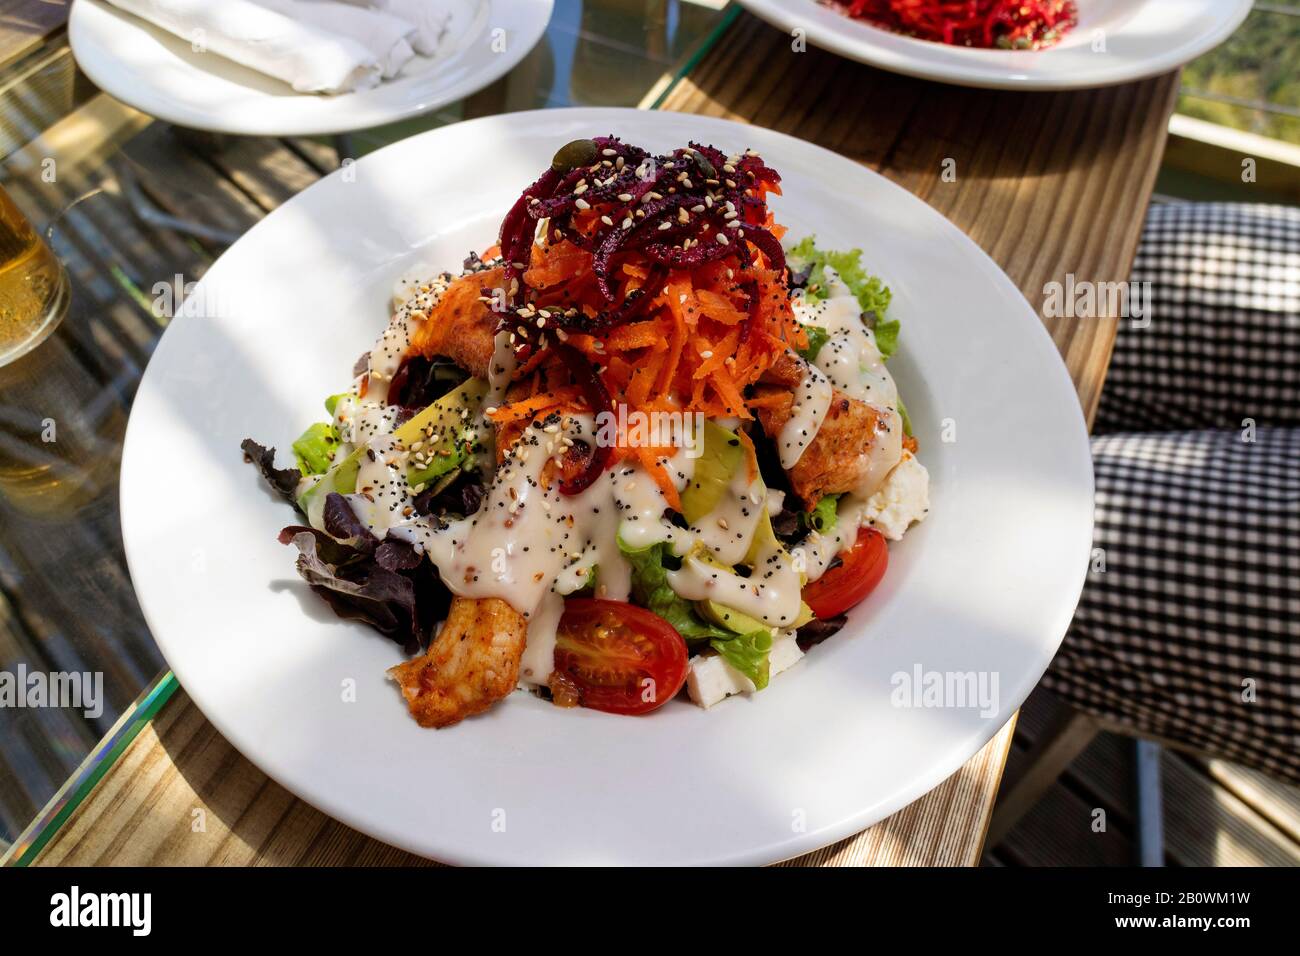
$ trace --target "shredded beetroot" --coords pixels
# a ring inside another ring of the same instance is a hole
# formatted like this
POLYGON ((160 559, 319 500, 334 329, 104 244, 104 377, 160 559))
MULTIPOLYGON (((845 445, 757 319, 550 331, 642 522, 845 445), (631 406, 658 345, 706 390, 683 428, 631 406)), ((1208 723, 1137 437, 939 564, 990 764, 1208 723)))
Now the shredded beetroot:
MULTIPOLYGON (((592 267, 602 296, 611 303, 615 297, 610 281, 619 253, 637 251, 654 261, 674 267, 687 267, 735 255, 746 269, 752 259, 743 239, 752 241, 776 271, 784 267, 784 256, 779 243, 763 226, 767 220, 766 189, 776 187, 781 178, 752 153, 729 157, 714 147, 694 144, 657 157, 608 135, 593 139, 597 152, 594 163, 560 173, 550 169, 523 193, 503 221, 500 238, 512 308, 522 301, 522 290, 513 283, 527 266, 526 256, 538 221, 546 219, 554 239, 566 239, 593 253, 592 267)), ((604 317, 594 324, 607 327, 612 322, 604 317)), ((568 323, 574 329, 589 322, 568 323)))
POLYGON ((519 301, 522 283, 521 279, 522 273, 527 267, 535 226, 527 211, 533 197, 552 192, 560 180, 560 174, 549 168, 538 180, 525 190, 503 219, 499 235, 499 242, 505 270, 504 278, 508 289, 508 298, 513 306, 519 301))
POLYGON ((851 16, 869 21, 894 31, 945 44, 988 48, 1039 49, 1053 45, 1078 22, 1075 0, 846 0, 842 4, 831 1, 830 5, 839 6, 851 16))
MULTIPOLYGON (((557 365, 563 369, 554 408, 585 403, 594 415, 614 410, 612 394, 633 407, 690 404, 714 414, 744 414, 745 391, 782 350, 807 343, 786 299, 776 294, 759 298, 770 282, 785 280, 785 257, 766 202, 769 193, 779 193, 780 176, 751 151, 735 156, 696 142, 661 156, 605 136, 567 143, 557 151, 550 167, 516 201, 502 222, 499 238, 508 306, 497 329, 507 332, 516 357, 515 381, 531 380, 532 390, 520 415, 533 415, 557 365), (722 353, 697 377, 692 374, 723 344, 737 354, 722 353), (697 293, 708 305, 688 304, 697 293), (735 330, 740 309, 748 314, 735 330)), ((643 456, 641 451, 603 447, 584 449, 580 443, 566 452, 557 488, 567 496, 583 491, 620 456, 643 456)), ((641 458, 674 508, 679 494, 664 465, 641 458)))

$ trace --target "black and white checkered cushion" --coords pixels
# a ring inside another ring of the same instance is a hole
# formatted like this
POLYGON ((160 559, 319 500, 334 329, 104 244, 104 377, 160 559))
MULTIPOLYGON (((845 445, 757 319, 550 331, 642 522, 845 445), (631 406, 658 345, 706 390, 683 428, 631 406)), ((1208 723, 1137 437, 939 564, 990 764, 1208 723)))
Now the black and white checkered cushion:
POLYGON ((1097 483, 1095 563, 1072 627, 1044 683, 1071 703, 1142 733, 1162 737, 1300 782, 1300 210, 1279 207, 1188 204, 1152 207, 1133 276, 1152 283, 1154 302, 1150 327, 1122 329, 1102 400, 1093 450, 1097 483))
POLYGON ((1151 321, 1145 329, 1123 321, 1105 384, 1094 433, 1202 428, 1240 428, 1245 417, 1267 425, 1300 425, 1300 209, 1280 206, 1207 203, 1154 205, 1150 208, 1132 275, 1133 282, 1151 283, 1151 321))

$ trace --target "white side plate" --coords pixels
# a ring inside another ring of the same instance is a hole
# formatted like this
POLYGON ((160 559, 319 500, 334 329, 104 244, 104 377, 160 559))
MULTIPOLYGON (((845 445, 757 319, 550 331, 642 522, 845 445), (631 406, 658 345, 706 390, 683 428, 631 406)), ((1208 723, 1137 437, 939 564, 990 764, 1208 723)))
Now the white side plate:
POLYGON ((333 96, 296 93, 289 85, 214 54, 194 52, 192 44, 100 0, 76 0, 69 20, 69 40, 78 65, 98 87, 142 112, 190 128, 244 135, 325 135, 360 130, 425 114, 483 89, 512 69, 540 40, 552 14, 553 0, 482 0, 478 14, 457 39, 455 51, 443 59, 415 58, 398 77, 370 90, 333 96))

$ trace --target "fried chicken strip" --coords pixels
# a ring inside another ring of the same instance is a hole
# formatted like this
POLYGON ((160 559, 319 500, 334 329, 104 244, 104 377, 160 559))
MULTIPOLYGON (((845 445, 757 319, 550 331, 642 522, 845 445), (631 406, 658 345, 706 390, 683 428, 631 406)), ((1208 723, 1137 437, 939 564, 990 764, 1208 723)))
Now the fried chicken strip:
MULTIPOLYGON (((915 450, 915 442, 904 435, 896 416, 888 415, 865 402, 850 397, 836 389, 821 427, 794 467, 787 472, 794 492, 809 509, 824 495, 854 491, 864 496, 872 493, 898 461, 903 447, 915 450)), ((776 361, 765 375, 756 393, 770 401, 757 410, 760 425, 767 436, 775 442, 793 412, 794 394, 802 381, 806 365, 796 354, 788 353, 776 361)))
POLYGON ((526 640, 527 621, 505 601, 493 598, 477 599, 457 597, 452 601, 447 619, 424 655, 393 667, 388 672, 399 684, 411 714, 421 726, 439 728, 454 724, 465 718, 485 711, 515 688, 526 640))
POLYGON ((437 355, 448 357, 476 377, 487 378, 494 349, 494 339, 497 316, 482 299, 485 289, 489 297, 503 284, 503 268, 497 267, 467 274, 453 281, 412 337, 409 353, 430 357, 437 355))

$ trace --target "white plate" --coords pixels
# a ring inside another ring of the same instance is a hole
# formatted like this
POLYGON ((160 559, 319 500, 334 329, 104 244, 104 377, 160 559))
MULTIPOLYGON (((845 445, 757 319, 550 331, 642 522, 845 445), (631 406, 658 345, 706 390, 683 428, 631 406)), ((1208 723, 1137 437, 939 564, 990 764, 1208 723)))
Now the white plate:
POLYGON ((79 67, 100 88, 144 113, 190 128, 242 135, 325 135, 360 130, 421 115, 461 99, 489 85, 512 69, 542 37, 552 13, 553 0, 483 0, 477 16, 463 31, 452 54, 435 60, 417 56, 398 77, 370 90, 333 96, 296 93, 289 85, 212 53, 196 53, 188 42, 100 0, 76 0, 69 21, 69 39, 79 67))
POLYGON ((1091 544, 1092 470, 1080 404, 1056 349, 1030 306, 1000 269, 960 231, 904 189, 841 157, 773 131, 675 113, 585 109, 519 113, 465 122, 414 137, 360 159, 350 183, 337 171, 272 213, 219 258, 191 295, 196 311, 170 323, 139 387, 126 440, 121 482, 123 532, 133 579, 152 631, 181 683, 221 733, 269 775, 320 809, 377 838, 444 861, 492 863, 761 863, 795 855, 861 830, 924 794, 963 764, 999 729, 1038 681, 1068 625, 1082 585, 1091 544), (785 177, 776 215, 797 235, 814 231, 829 248, 862 247, 871 268, 889 279, 902 329, 902 350, 892 361, 933 478, 933 512, 894 548, 883 586, 851 614, 849 625, 752 699, 730 699, 707 712, 679 700, 640 720, 554 706, 518 692, 486 714, 443 731, 422 730, 411 720, 385 669, 403 658, 397 646, 363 626, 337 620, 297 577, 276 532, 296 518, 242 459, 239 442, 248 435, 285 450, 384 327, 391 281, 417 261, 457 267, 468 251, 489 246, 507 207, 566 140, 610 131, 660 152, 696 139, 731 151, 754 146, 785 177), (993 711, 892 707, 892 675, 923 670, 997 674, 1000 696, 993 711))
POLYGON ((1097 87, 1131 81, 1170 71, 1218 45, 1238 27, 1250 10, 1253 0, 1077 0, 1079 22, 1058 45, 1041 51, 1009 51, 958 47, 904 36, 852 19, 813 0, 738 0, 751 12, 787 32, 801 28, 808 42, 842 56, 894 72, 966 86, 1034 90, 1049 90, 1097 87))

